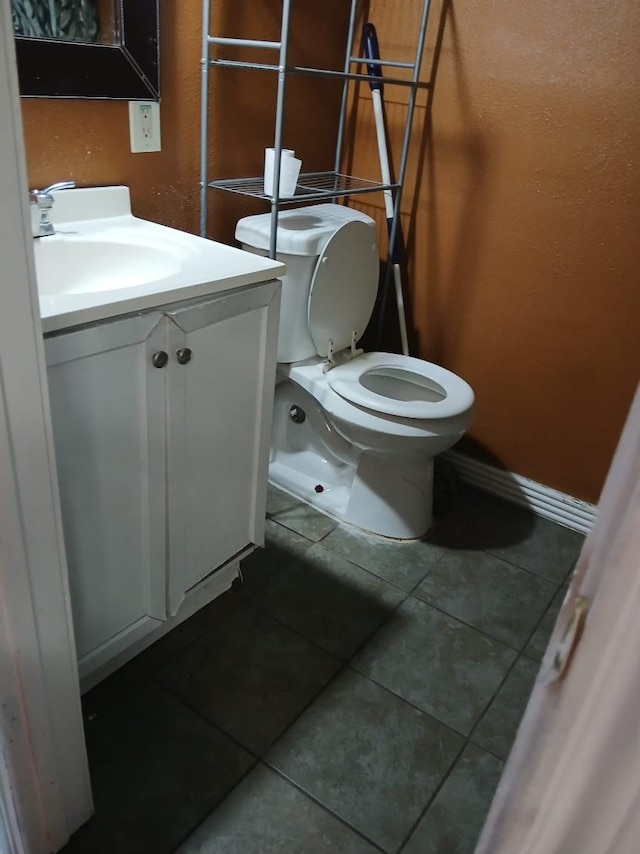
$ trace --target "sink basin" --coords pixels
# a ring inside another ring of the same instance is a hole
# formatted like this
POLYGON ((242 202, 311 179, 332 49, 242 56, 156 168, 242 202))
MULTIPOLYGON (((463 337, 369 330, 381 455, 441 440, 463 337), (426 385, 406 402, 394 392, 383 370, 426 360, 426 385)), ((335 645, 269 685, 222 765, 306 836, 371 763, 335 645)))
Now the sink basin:
POLYGON ((95 293, 130 288, 161 280, 178 272, 181 266, 180 254, 162 247, 116 241, 84 239, 60 235, 35 240, 34 251, 39 294, 47 295, 95 293))
POLYGON ((47 333, 222 292, 275 278, 285 272, 283 263, 133 216, 128 188, 123 186, 69 189, 52 193, 55 202, 50 215, 55 234, 33 240, 33 246, 42 328, 47 333))

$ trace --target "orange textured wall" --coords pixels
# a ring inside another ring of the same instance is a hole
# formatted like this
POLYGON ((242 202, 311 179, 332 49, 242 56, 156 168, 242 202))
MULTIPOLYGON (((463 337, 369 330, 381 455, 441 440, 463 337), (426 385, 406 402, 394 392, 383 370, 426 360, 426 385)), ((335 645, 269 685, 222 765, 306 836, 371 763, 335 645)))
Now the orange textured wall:
MULTIPOLYGON (((161 3, 161 153, 130 153, 127 102, 109 101, 22 99, 30 187, 41 187, 58 180, 73 179, 80 186, 122 184, 130 186, 134 214, 196 233, 198 229, 199 211, 198 193, 199 164, 201 13, 200 0, 161 3)), ((261 174, 264 147, 273 144, 275 105, 275 75, 263 72, 216 71, 212 82, 210 172, 212 178, 261 174)), ((318 134, 318 127, 331 128, 337 120, 339 90, 332 84, 312 88, 308 79, 298 79, 291 85, 284 145, 303 152, 306 168, 326 168, 333 164, 332 133, 318 134)), ((327 0, 320 16, 310 4, 297 4, 292 18, 291 50, 294 61, 303 48, 315 63, 341 63, 347 23, 345 0, 327 0), (313 30, 314 40, 306 37, 313 30)), ((257 4, 251 0, 213 0, 211 29, 224 35, 278 39, 280 23, 279 3, 257 4)), ((211 208, 210 231, 217 239, 232 240, 234 220, 242 213, 265 210, 237 197, 210 193, 211 208)), ((264 63, 277 55, 260 53, 257 58, 264 63)))
MULTIPOLYGON (((403 205, 403 226, 408 244, 408 300, 412 313, 413 353, 444 365, 469 380, 477 395, 476 419, 461 449, 585 500, 596 501, 640 375, 640 168, 640 67, 637 48, 640 38, 640 9, 633 0, 604 0, 526 3, 455 0, 443 10, 442 0, 434 3, 422 79, 428 79, 440 22, 444 25, 431 111, 421 94, 403 205)), ((371 19, 376 23, 383 57, 404 57, 415 42, 417 3, 372 0, 371 19)), ((367 86, 360 90, 353 168, 375 178, 378 166, 367 86)), ((397 144, 404 109, 399 91, 387 86, 384 93, 391 139, 397 144)), ((381 218, 378 201, 360 207, 381 218)))

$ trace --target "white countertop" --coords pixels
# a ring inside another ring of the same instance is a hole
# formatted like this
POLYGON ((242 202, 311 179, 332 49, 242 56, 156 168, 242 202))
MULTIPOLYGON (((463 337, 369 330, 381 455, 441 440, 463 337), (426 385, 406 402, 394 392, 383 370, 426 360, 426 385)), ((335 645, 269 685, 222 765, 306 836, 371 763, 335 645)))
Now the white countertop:
POLYGON ((56 195, 52 218, 58 234, 34 240, 36 270, 52 247, 37 245, 46 242, 60 243, 59 257, 69 264, 69 276, 56 276, 72 282, 77 272, 74 268, 74 247, 90 244, 89 249, 99 244, 103 255, 115 255, 114 263, 118 264, 118 254, 124 258, 128 247, 157 251, 156 274, 152 281, 113 288, 103 285, 85 291, 81 289, 71 292, 39 293, 42 328, 45 333, 176 302, 211 295, 280 277, 285 271, 284 263, 137 218, 130 213, 128 187, 111 187, 60 191, 56 195))

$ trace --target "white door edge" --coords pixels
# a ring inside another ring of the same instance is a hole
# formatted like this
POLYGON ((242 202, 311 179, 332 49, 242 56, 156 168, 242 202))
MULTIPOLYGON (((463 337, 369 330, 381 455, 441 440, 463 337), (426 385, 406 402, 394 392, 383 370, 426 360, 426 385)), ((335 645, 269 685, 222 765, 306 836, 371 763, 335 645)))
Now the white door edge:
POLYGON ((0 0, 0 255, 3 260, 3 309, 0 313, 0 507, 0 649, 0 709, 0 761, 5 771, 0 776, 0 805, 12 851, 38 854, 57 850, 93 811, 82 720, 55 466, 27 195, 27 185, 10 2, 0 0), (23 838, 15 839, 18 827, 23 838))
POLYGON ((633 404, 600 499, 596 521, 586 539, 543 660, 542 665, 478 845, 475 854, 534 854, 559 851, 605 854, 636 854, 640 837, 640 795, 638 723, 640 624, 640 563, 640 388, 633 404))

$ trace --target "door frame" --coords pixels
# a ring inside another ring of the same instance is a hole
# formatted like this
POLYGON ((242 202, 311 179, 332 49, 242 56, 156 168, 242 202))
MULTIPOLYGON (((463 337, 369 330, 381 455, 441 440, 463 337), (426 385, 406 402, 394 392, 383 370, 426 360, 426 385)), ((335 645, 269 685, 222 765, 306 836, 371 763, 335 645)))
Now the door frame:
POLYGON ((93 810, 85 744, 58 493, 29 212, 25 158, 11 16, 9 0, 0 0, 0 239, 3 309, 0 313, 0 813, 11 853, 38 854, 59 850, 93 810))

